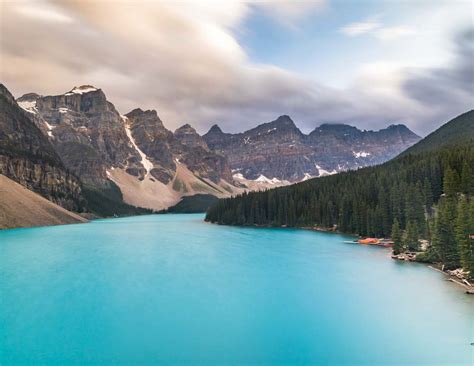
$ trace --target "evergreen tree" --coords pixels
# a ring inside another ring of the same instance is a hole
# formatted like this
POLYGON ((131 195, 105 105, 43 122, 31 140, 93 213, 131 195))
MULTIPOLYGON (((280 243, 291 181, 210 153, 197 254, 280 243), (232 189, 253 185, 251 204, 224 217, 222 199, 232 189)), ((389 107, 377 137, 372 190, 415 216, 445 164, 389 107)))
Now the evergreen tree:
POLYGON ((417 251, 420 249, 418 227, 416 221, 410 221, 407 226, 407 227, 405 235, 405 244, 406 248, 410 251, 417 251))
POLYGON ((459 268, 459 253, 455 235, 455 225, 454 227, 456 212, 456 203, 448 196, 441 200, 437 210, 437 215, 435 223, 436 231, 435 236, 436 242, 434 242, 437 254, 441 262, 445 265, 447 269, 459 268))
POLYGON ((433 215, 432 214, 433 198, 432 188, 431 190, 431 185, 428 178, 426 177, 425 176, 423 187, 423 195, 425 208, 428 215, 429 216, 433 215))
POLYGON ((456 239, 460 257, 460 261, 463 268, 467 271, 469 271, 470 250, 469 245, 469 224, 470 226, 469 207, 466 199, 463 195, 459 200, 457 207, 457 215, 455 223, 455 227, 456 239))
POLYGON ((392 227, 392 229, 391 238, 393 242, 393 253, 397 255, 404 251, 404 248, 401 235, 400 226, 398 221, 395 217, 392 227))
POLYGON ((460 186, 459 177, 456 171, 452 169, 448 166, 446 170, 443 182, 443 190, 446 196, 450 199, 455 197, 457 193, 460 189, 460 186))
POLYGON ((474 161, 469 161, 466 159, 463 164, 461 172, 461 189, 464 194, 469 195, 473 195, 474 193, 474 175, 472 165, 474 165, 474 161))
POLYGON ((471 280, 474 280, 474 238, 470 237, 474 235, 474 197, 471 199, 469 211, 469 225, 468 230, 470 235, 464 260, 466 265, 466 269, 469 271, 471 280))

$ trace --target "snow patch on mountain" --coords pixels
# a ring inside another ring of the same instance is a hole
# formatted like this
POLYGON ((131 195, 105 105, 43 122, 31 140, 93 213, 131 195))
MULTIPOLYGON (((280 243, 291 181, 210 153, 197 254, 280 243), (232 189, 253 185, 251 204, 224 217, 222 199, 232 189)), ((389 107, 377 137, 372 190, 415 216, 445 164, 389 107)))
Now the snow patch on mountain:
POLYGON ((300 181, 305 181, 309 179, 314 178, 308 173, 304 173, 304 176, 302 180, 300 181))
POLYGON ((147 173, 146 175, 148 176, 153 168, 154 167, 153 163, 149 160, 146 154, 140 149, 136 143, 136 142, 132 135, 128 118, 125 116, 121 116, 124 123, 126 134, 130 141, 132 145, 141 157, 141 162, 147 173))
POLYGON ((260 182, 272 184, 277 184, 281 183, 281 181, 275 177, 271 179, 268 178, 262 174, 256 179, 255 180, 256 182, 260 182))
POLYGON ((44 121, 44 123, 47 129, 47 133, 49 137, 53 137, 53 135, 52 130, 57 127, 55 126, 50 125, 47 121, 44 121))
POLYGON ((334 169, 333 171, 328 171, 324 169, 318 165, 317 164, 315 165, 318 170, 319 174, 319 176, 324 176, 336 174, 338 172, 334 169))
POLYGON ((362 158, 360 157, 364 158, 367 157, 371 155, 369 152, 362 151, 358 152, 352 151, 354 152, 352 152, 355 158, 362 158))
POLYGON ((82 85, 84 86, 74 87, 72 90, 65 94, 66 95, 81 94, 90 92, 95 91, 99 90, 98 89, 92 86, 88 85, 82 85))
POLYGON ((36 106, 36 100, 32 100, 34 101, 18 101, 18 104, 21 108, 30 113, 35 114, 37 113, 36 106))

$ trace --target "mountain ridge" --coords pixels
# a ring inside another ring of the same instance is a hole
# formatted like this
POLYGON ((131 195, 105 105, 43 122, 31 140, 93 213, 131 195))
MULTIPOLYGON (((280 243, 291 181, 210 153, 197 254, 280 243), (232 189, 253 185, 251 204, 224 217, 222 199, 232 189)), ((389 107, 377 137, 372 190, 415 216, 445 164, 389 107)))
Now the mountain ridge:
POLYGON ((224 133, 216 123, 202 136, 188 123, 181 126, 173 132, 167 129, 155 110, 134 109, 122 116, 108 99, 102 89, 89 85, 76 86, 66 93, 53 96, 42 96, 35 93, 27 93, 16 100, 49 140, 67 168, 79 177, 90 189, 105 193, 114 190, 113 184, 117 185, 123 193, 123 200, 130 205, 160 210, 176 204, 182 197, 197 194, 211 194, 222 197, 240 193, 245 190, 266 189, 382 162, 411 144, 417 137, 413 132, 405 142, 397 133, 391 134, 392 126, 380 131, 388 131, 388 142, 374 145, 375 133, 362 131, 353 126, 323 124, 321 128, 326 131, 324 137, 315 129, 311 134, 303 134, 289 115, 282 115, 273 121, 260 124, 249 130, 236 134, 224 133), (341 128, 350 132, 347 137, 336 131, 341 128))
POLYGON ((288 115, 282 115, 272 122, 264 123, 244 132, 234 134, 224 133, 218 125, 213 125, 203 137, 210 148, 224 155, 228 156, 233 172, 240 174, 246 179, 254 180, 263 175, 270 179, 275 178, 282 181, 296 182, 305 179, 381 163, 397 155, 406 148, 419 141, 420 137, 403 125, 391 125, 378 131, 362 130, 347 124, 333 124, 323 123, 308 134, 303 134, 288 115))

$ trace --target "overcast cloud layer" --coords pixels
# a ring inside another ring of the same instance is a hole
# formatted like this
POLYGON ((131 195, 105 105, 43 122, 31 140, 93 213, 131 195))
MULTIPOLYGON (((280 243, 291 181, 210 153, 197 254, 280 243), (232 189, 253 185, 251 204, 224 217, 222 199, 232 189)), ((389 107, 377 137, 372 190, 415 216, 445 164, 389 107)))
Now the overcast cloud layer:
MULTIPOLYGON (((240 131, 273 119, 282 114, 289 114, 302 129, 307 131, 324 122, 345 122, 364 128, 378 129, 393 123, 405 123, 419 134, 429 133, 448 119, 472 108, 474 95, 474 33, 471 22, 463 23, 463 29, 440 35, 452 44, 452 51, 444 65, 436 68, 407 67, 376 60, 362 67, 343 89, 331 88, 297 73, 269 64, 257 64, 249 58, 236 36, 244 21, 256 11, 264 13, 291 31, 306 14, 316 17, 331 9, 331 3, 323 1, 292 3, 286 1, 272 2, 231 1, 226 3, 213 2, 97 1, 59 1, 1 2, 0 7, 1 27, 0 50, 1 54, 0 79, 17 97, 26 92, 36 92, 44 95, 64 93, 76 85, 89 84, 102 88, 112 103, 124 114, 136 107, 156 109, 168 128, 173 129, 188 122, 202 132, 216 122, 226 131, 240 131)), ((386 27, 377 20, 362 19, 333 31, 348 37, 374 36, 382 42, 411 37, 419 30, 408 25, 386 27)))

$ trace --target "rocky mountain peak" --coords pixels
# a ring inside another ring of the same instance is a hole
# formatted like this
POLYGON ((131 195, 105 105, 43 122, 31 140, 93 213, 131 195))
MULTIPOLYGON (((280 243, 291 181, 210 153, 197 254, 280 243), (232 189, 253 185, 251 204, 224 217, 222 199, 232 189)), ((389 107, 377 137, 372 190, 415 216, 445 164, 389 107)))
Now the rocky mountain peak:
POLYGON ((298 128, 290 117, 286 115, 282 115, 275 120, 270 122, 261 124, 256 127, 241 134, 245 138, 251 136, 255 139, 256 138, 260 139, 267 135, 272 137, 272 139, 278 139, 291 140, 295 138, 299 138, 303 136, 302 132, 298 128))
POLYGON ((1 95, 7 98, 10 102, 15 101, 15 100, 13 96, 10 92, 4 85, 0 83, 0 95, 1 95))
POLYGON ((79 86, 75 86, 73 89, 66 93, 66 95, 73 94, 82 94, 90 92, 99 91, 100 89, 95 87, 91 85, 83 85, 79 86))
POLYGON ((188 134, 197 134, 197 131, 189 124, 185 124, 183 125, 177 129, 176 128, 175 134, 185 133, 188 134))
POLYGON ((206 134, 206 135, 209 134, 223 134, 223 132, 221 128, 216 124, 214 124, 209 130, 206 134))
POLYGON ((164 131, 165 130, 168 132, 164 126, 163 123, 159 117, 156 110, 144 110, 137 108, 126 114, 126 116, 133 124, 137 123, 141 125, 146 128, 157 128, 164 131))
POLYGON ((36 101, 39 97, 40 99, 41 95, 34 93, 27 93, 22 96, 18 98, 17 97, 17 102, 29 102, 36 101))
POLYGON ((192 147, 201 147, 208 150, 208 146, 204 140, 197 132, 193 127, 188 124, 185 124, 179 128, 174 132, 174 136, 184 145, 192 147))
POLYGON ((324 123, 314 129, 311 133, 312 134, 339 134, 350 133, 361 132, 359 129, 353 126, 347 124, 337 123, 324 123))
POLYGON ((299 130, 292 119, 287 115, 281 115, 276 120, 263 125, 266 125, 274 127, 280 127, 282 128, 299 130))
POLYGON ((281 115, 274 121, 276 122, 290 124, 294 125, 294 123, 290 116, 288 115, 281 115))
POLYGON ((158 114, 157 114, 156 110, 145 110, 145 111, 140 108, 135 108, 127 114, 125 115, 130 118, 132 117, 146 115, 144 116, 154 117, 158 118, 158 114))
POLYGON ((393 124, 389 126, 388 126, 385 130, 393 132, 397 132, 401 134, 405 134, 407 135, 419 137, 418 135, 417 135, 406 126, 407 125, 401 124, 393 124))

